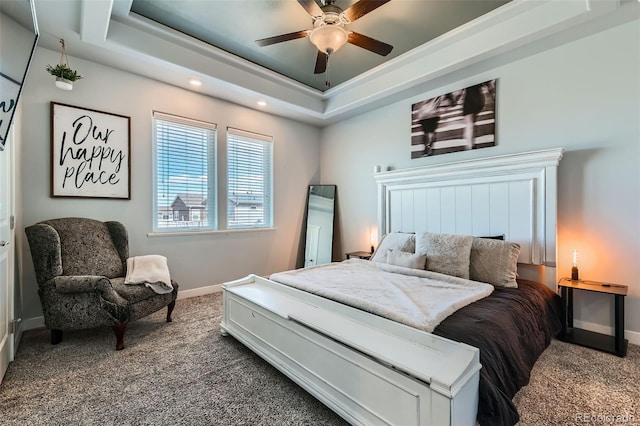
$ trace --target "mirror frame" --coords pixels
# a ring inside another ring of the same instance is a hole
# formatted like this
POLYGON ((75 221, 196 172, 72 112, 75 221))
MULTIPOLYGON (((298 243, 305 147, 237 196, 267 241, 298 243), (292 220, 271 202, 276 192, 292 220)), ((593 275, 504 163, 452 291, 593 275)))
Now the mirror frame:
MULTIPOLYGON (((303 267, 307 267, 307 259, 308 231, 310 223, 309 224, 310 216, 309 218, 311 200, 312 192, 314 187, 329 187, 333 188, 333 192, 331 222, 330 236, 331 242, 328 262, 324 262, 320 264, 329 263, 333 261, 333 252, 335 244, 335 225, 336 211, 337 189, 337 185, 326 185, 309 185, 307 195, 304 224, 304 234, 303 267)), ((317 255, 313 265, 308 265, 309 266, 317 265, 317 255)))
POLYGON ((27 0, 29 4, 33 27, 34 39, 32 45, 22 78, 20 82, 0 72, 0 78, 4 78, 20 86, 19 87, 13 107, 4 113, 4 100, 0 99, 0 105, 2 105, 3 110, 0 116, 0 122, 1 124, 5 114, 9 115, 9 118, 6 129, 0 136, 0 151, 4 151, 4 147, 6 143, 15 116, 26 78, 32 62, 40 35, 35 8, 34 0, 27 0))

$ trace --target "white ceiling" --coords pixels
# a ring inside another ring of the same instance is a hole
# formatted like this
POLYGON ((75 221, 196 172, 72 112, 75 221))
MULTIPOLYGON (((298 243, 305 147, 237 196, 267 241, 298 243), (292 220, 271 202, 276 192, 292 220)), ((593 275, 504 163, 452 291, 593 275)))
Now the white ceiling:
MULTIPOLYGON (((346 46, 331 57, 331 77, 335 82, 331 89, 322 92, 312 78, 316 54, 307 39, 295 40, 268 47, 257 48, 252 40, 309 28, 310 17, 295 0, 187 0, 177 9, 168 1, 143 1, 163 9, 164 19, 169 19, 167 14, 176 15, 173 25, 209 41, 205 42, 131 12, 133 0, 34 0, 41 34, 39 46, 59 51, 59 38, 64 38, 69 55, 92 61, 258 109, 256 101, 267 101, 266 111, 316 125, 323 126, 383 105, 438 88, 444 79, 469 66, 499 64, 567 42, 620 23, 618 11, 624 4, 635 3, 633 11, 638 12, 637 0, 513 0, 499 7, 500 1, 470 0, 393 0, 350 25, 360 25, 356 31, 393 45, 395 49, 385 62, 374 54, 354 46, 346 46), (418 24, 436 12, 445 14, 423 28, 418 24), (198 77, 204 84, 198 88, 191 87, 187 81, 192 77, 198 77), (464 24, 474 13, 482 15, 464 24), (441 36, 437 33, 456 25, 441 36)), ((353 0, 336 0, 345 9, 353 0)))

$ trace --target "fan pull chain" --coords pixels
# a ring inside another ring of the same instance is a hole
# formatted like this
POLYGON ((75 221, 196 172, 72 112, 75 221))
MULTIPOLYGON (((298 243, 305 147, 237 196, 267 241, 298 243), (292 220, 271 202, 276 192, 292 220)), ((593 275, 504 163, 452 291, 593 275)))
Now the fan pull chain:
POLYGON ((327 59, 326 57, 327 62, 325 72, 325 86, 329 88, 331 87, 330 79, 330 75, 329 70, 330 70, 329 63, 329 58, 330 56, 327 52, 327 59))

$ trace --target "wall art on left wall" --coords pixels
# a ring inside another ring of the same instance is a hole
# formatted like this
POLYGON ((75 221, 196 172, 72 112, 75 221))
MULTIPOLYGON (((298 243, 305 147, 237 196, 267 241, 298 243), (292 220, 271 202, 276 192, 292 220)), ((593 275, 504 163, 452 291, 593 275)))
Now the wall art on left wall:
POLYGON ((470 149, 487 148, 496 145, 495 129, 496 125, 496 79, 493 79, 412 104, 411 123, 411 158, 418 158, 470 149))
POLYGON ((51 102, 51 197, 73 197, 130 199, 130 175, 131 171, 130 146, 130 117, 74 106, 51 102))

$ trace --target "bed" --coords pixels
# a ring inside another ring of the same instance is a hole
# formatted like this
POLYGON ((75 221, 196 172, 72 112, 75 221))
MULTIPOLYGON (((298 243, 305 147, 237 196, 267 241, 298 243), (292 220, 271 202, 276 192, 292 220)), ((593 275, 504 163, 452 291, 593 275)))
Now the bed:
POLYGON ((387 424, 410 425, 515 424, 519 418, 510 398, 527 382, 533 363, 559 329, 559 301, 555 293, 556 219, 556 178, 562 149, 554 149, 375 174, 379 197, 379 231, 381 236, 401 233, 485 236, 498 235, 518 245, 518 288, 496 286, 490 295, 464 305, 440 321, 434 330, 425 331, 305 290, 253 275, 223 285, 224 316, 221 325, 222 333, 233 335, 352 424, 387 424))

